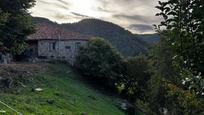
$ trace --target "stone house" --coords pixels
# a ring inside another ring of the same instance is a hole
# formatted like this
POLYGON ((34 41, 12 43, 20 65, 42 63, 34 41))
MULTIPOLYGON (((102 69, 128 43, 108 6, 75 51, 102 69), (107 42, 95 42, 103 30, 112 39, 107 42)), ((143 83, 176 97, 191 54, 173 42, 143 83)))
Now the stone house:
POLYGON ((74 32, 69 31, 59 27, 47 24, 38 24, 37 27, 37 32, 34 34, 28 37, 27 42, 29 45, 28 51, 30 56, 30 57, 35 58, 53 60, 61 60, 66 61, 73 65, 73 64, 78 53, 78 51, 81 45, 85 45, 87 42, 91 37, 91 36, 84 35, 74 32))

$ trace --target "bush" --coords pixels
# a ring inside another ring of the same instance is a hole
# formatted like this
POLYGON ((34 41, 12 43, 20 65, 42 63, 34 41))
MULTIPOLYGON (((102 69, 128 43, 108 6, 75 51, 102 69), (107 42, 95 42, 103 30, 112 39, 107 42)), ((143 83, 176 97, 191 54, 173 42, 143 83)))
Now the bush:
POLYGON ((125 77, 123 78, 122 83, 124 86, 124 90, 122 92, 123 97, 125 95, 126 99, 128 97, 130 100, 134 101, 139 98, 140 99, 145 99, 146 96, 145 95, 147 88, 147 82, 150 78, 150 73, 147 71, 149 70, 148 61, 146 57, 143 55, 141 54, 135 57, 132 57, 127 59, 124 64, 125 71, 124 72, 125 77))
POLYGON ((122 63, 123 59, 122 57, 115 48, 114 48, 106 41, 100 38, 92 38, 87 44, 87 45, 81 47, 79 51, 79 55, 77 57, 75 65, 81 73, 89 79, 93 80, 100 84, 101 85, 112 88, 115 88, 115 84, 119 81, 121 75, 122 75, 121 71, 123 67, 121 63, 122 63))

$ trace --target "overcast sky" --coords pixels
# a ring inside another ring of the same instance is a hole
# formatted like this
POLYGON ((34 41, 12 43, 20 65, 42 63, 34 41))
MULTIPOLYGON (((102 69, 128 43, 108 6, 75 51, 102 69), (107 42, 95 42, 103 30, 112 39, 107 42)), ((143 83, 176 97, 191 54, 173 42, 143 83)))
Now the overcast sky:
POLYGON ((147 33, 152 33, 156 32, 153 29, 152 25, 154 24, 158 24, 159 23, 161 19, 159 17, 155 17, 155 13, 158 12, 155 8, 157 4, 158 0, 36 0, 36 6, 30 10, 33 16, 44 17, 56 22, 61 23, 70 23, 79 21, 85 18, 97 18, 117 24, 129 30, 134 33, 142 34, 147 33))

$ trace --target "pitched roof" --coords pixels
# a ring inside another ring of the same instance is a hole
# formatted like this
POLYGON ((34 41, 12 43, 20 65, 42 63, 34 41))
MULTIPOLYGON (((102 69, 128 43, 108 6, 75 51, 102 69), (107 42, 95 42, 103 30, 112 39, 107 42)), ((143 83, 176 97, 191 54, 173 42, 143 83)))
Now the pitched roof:
POLYGON ((48 24, 44 23, 39 23, 41 24, 37 24, 37 32, 29 36, 28 36, 27 40, 29 41, 42 40, 60 40, 58 39, 63 40, 87 40, 91 38, 91 36, 86 35, 82 35, 82 34, 66 30, 66 29, 53 25, 48 24))

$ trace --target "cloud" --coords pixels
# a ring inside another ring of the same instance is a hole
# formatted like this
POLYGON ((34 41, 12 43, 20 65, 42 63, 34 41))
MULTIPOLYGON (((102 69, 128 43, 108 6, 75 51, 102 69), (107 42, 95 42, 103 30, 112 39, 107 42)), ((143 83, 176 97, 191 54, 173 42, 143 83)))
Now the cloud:
POLYGON ((87 1, 81 0, 36 0, 37 2, 35 7, 30 10, 33 16, 36 16, 48 18, 53 21, 55 21, 59 23, 65 23, 76 22, 86 18, 90 18, 90 17, 102 19, 103 20, 112 22, 121 26, 135 33, 150 33, 155 31, 150 27, 154 24, 159 24, 159 23, 161 19, 157 17, 154 16, 158 10, 154 8, 157 4, 158 0, 85 0, 87 1))
POLYGON ((58 0, 58 1, 67 6, 71 5, 70 4, 70 3, 66 1, 68 0, 58 0))
POLYGON ((92 18, 86 15, 80 14, 75 12, 71 12, 73 15, 84 18, 92 18))
POLYGON ((113 15, 113 17, 121 19, 133 20, 134 21, 145 23, 155 23, 159 21, 158 19, 150 16, 138 15, 133 15, 119 14, 115 14, 117 15, 113 15))
POLYGON ((111 12, 111 11, 106 9, 102 7, 97 7, 97 9, 96 10, 104 12, 111 12))
POLYGON ((58 1, 54 0, 56 2, 52 2, 43 0, 37 0, 37 5, 42 4, 45 6, 49 6, 45 8, 49 8, 48 9, 52 7, 55 8, 65 9, 69 9, 70 3, 68 2, 66 2, 62 0, 56 0, 58 1))
POLYGON ((128 28, 132 30, 139 31, 141 33, 143 33, 147 31, 153 31, 153 26, 140 24, 131 24, 128 28))

